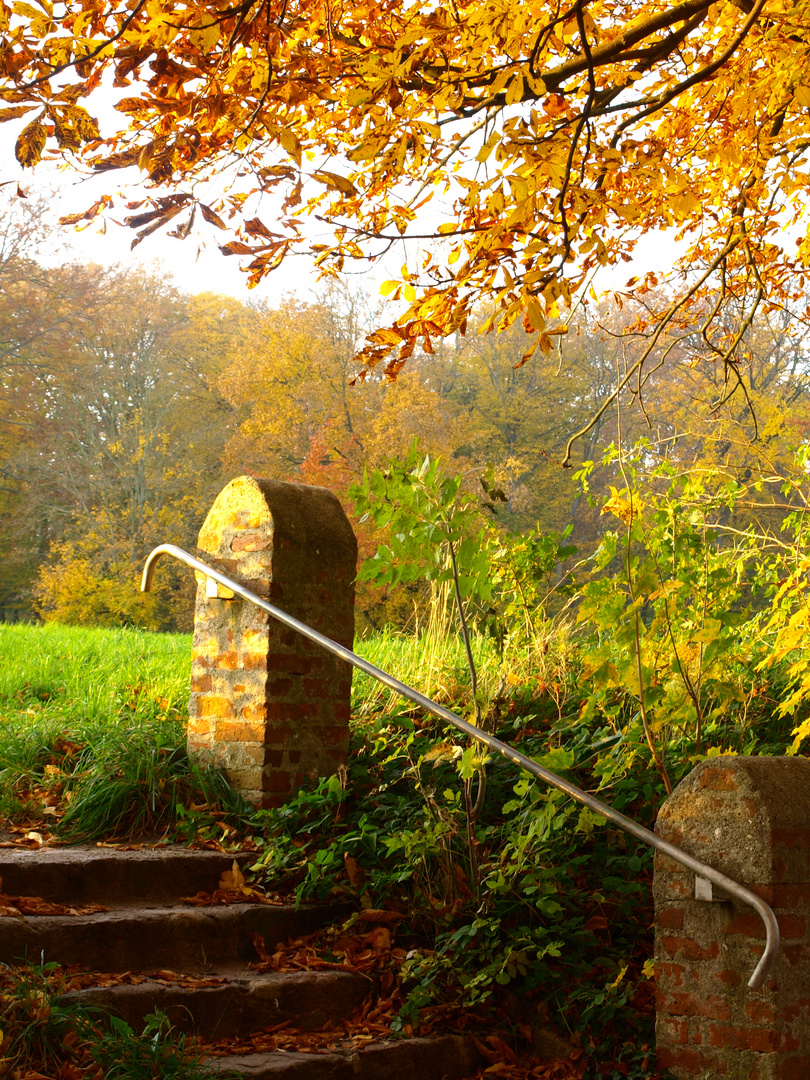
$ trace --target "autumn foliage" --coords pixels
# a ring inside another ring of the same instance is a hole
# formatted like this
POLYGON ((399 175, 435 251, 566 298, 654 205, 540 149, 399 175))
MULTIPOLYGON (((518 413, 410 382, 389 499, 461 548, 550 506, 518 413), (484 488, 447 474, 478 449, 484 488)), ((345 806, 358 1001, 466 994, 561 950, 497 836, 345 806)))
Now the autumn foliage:
MULTIPOLYGON (((619 381, 642 389, 646 372, 665 356, 672 334, 697 337, 702 358, 724 370, 727 394, 739 388, 747 357, 744 334, 758 305, 790 306, 802 318, 809 249, 801 223, 810 180, 805 169, 810 78, 806 4, 792 0, 693 0, 634 3, 581 0, 565 7, 542 0, 451 0, 450 4, 315 0, 245 0, 229 5, 193 0, 136 0, 122 7, 103 0, 43 1, 0 6, 2 120, 18 121, 17 158, 26 167, 56 153, 97 174, 137 168, 147 189, 125 209, 109 194, 68 220, 82 223, 105 211, 123 216, 139 241, 161 228, 182 239, 198 229, 217 238, 225 255, 243 255, 253 285, 294 251, 309 251, 327 275, 407 243, 405 265, 386 292, 408 306, 392 323, 371 333, 361 354, 367 370, 381 363, 393 378, 416 347, 466 327, 479 301, 491 303, 490 325, 504 328, 520 319, 532 336, 522 358, 549 349, 598 269, 626 261, 643 235, 673 229, 681 240, 676 293, 648 301, 639 329, 646 345, 619 381), (103 132, 93 116, 94 102, 112 82, 122 123, 103 132)), ((650 279, 628 281, 627 296, 645 298, 650 279)))

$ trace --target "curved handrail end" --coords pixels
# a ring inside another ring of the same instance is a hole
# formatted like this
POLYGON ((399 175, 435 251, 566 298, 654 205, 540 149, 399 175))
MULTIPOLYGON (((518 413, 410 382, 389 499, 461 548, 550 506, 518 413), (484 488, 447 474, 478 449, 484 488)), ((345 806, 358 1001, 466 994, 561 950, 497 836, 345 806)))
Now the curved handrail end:
POLYGON ((184 555, 187 554, 175 545, 169 544, 164 544, 153 549, 145 561, 140 588, 140 592, 151 592, 154 573, 157 562, 162 555, 167 554, 175 555, 179 552, 184 555))

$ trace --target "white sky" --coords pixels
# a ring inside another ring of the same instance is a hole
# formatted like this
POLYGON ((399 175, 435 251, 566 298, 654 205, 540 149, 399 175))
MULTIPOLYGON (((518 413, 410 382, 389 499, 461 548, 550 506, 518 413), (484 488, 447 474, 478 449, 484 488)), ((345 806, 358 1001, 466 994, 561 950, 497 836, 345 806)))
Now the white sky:
MULTIPOLYGON (((201 231, 204 241, 202 248, 194 233, 183 241, 166 235, 163 229, 146 238, 131 252, 134 231, 108 220, 105 227, 98 218, 80 231, 64 226, 61 232, 72 257, 81 261, 137 268, 159 264, 184 292, 222 292, 244 300, 262 298, 275 305, 286 294, 295 293, 308 298, 323 289, 311 259, 304 255, 290 257, 253 290, 246 288, 247 275, 238 268, 246 257, 221 255, 217 244, 233 237, 203 223, 201 231)), ((17 181, 25 191, 53 190, 53 220, 70 213, 82 212, 103 194, 113 195, 116 204, 108 217, 122 219, 133 211, 125 209, 124 202, 139 197, 136 191, 141 172, 136 168, 88 177, 55 162, 43 162, 33 170, 22 170, 14 156, 14 141, 28 118, 0 125, 0 182, 17 181), (116 193, 123 187, 126 194, 118 198, 116 193)), ((634 261, 602 273, 601 288, 621 288, 629 278, 653 269, 666 273, 671 267, 677 251, 670 235, 658 234, 641 239, 634 261)), ((362 264, 350 265, 344 280, 375 298, 384 279, 398 277, 406 250, 399 245, 380 262, 366 268, 362 264)), ((92 102, 104 132, 118 127, 124 118, 112 108, 112 97, 103 94, 92 102)), ((272 207, 264 202, 260 217, 272 228, 272 207)), ((208 189, 202 197, 215 204, 218 192, 208 189)), ((416 246, 407 249, 412 267, 416 269, 416 246)), ((423 212, 433 220, 442 212, 428 207, 423 212)), ((53 259, 63 261, 65 254, 54 252, 53 259)), ((390 309, 394 319, 401 304, 390 309)), ((309 221, 314 233, 317 222, 309 221)), ((47 250, 42 257, 48 262, 47 250)))

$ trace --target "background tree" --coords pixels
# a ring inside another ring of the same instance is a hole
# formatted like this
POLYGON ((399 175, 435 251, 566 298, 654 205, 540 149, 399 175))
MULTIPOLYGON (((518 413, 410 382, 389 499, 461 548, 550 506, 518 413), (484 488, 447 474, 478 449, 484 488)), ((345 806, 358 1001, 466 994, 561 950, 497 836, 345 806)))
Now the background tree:
MULTIPOLYGON (((158 275, 103 275, 103 300, 83 304, 80 315, 17 348, 4 385, 12 428, 23 431, 4 461, 14 503, 0 530, 4 544, 19 551, 21 577, 29 579, 40 567, 39 603, 42 614, 68 621, 135 621, 157 626, 178 624, 178 612, 188 607, 186 595, 170 602, 168 590, 155 601, 139 599, 133 587, 148 548, 170 539, 193 547, 201 517, 223 480, 219 462, 229 434, 230 408, 215 388, 242 308, 236 301, 212 297, 184 298, 158 275)), ((63 271, 37 271, 47 278, 51 295, 62 273, 69 274, 73 293, 85 298, 100 286, 98 269, 72 266, 63 271)), ((2 293, 6 306, 18 302, 13 291, 2 293)))
POLYGON ((47 270, 41 263, 42 252, 58 250, 58 239, 47 226, 47 201, 44 196, 38 199, 4 195, 0 200, 0 400, 0 552, 5 570, 0 588, 0 614, 7 619, 17 617, 27 606, 24 599, 37 563, 47 551, 52 525, 49 511, 32 498, 25 479, 30 456, 36 454, 47 438, 49 423, 49 386, 64 370, 64 343, 74 334, 81 333, 90 318, 105 306, 107 276, 100 268, 80 267, 70 264, 47 270))

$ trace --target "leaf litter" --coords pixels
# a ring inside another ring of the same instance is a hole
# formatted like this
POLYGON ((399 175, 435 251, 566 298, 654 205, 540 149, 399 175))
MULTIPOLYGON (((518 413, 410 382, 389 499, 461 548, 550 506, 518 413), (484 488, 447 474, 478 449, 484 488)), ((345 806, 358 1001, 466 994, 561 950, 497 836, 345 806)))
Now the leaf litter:
POLYGON ((71 916, 76 917, 91 914, 107 912, 108 908, 99 904, 92 904, 79 906, 67 905, 51 902, 37 896, 10 896, 2 892, 2 878, 0 878, 0 917, 24 917, 71 916))

